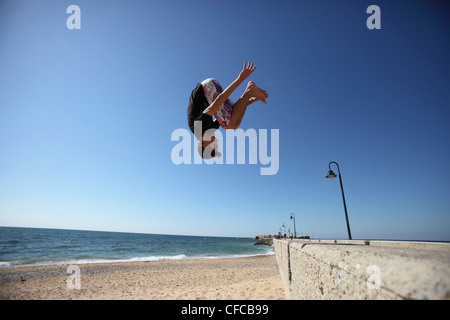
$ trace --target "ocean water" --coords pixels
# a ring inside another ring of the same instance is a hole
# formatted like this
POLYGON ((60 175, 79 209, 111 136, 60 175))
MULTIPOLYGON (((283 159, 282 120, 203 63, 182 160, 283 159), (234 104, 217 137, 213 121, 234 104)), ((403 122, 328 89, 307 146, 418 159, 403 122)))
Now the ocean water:
POLYGON ((0 227, 0 267, 20 266, 29 265, 74 264, 102 262, 148 261, 172 259, 226 258, 273 254, 272 246, 254 246, 255 240, 250 238, 216 237, 166 235, 91 231, 30 228, 0 227))

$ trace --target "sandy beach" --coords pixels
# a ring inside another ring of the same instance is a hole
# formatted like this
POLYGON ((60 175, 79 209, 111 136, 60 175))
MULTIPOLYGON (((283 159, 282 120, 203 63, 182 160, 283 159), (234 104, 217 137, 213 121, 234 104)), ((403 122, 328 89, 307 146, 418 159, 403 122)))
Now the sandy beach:
POLYGON ((68 265, 39 266, 23 267, 10 267, 0 269, 0 298, 18 300, 73 300, 121 299, 134 300, 142 299, 155 300, 282 300, 286 298, 276 260, 274 255, 243 258, 225 259, 178 260, 82 264, 78 265, 80 272, 80 289, 68 288, 67 281, 71 275, 67 273, 68 265))

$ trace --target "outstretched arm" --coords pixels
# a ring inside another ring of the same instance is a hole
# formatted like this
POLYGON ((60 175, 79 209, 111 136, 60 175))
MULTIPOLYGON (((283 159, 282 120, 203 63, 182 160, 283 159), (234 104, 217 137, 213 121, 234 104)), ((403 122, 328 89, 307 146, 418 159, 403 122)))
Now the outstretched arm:
POLYGON ((256 66, 254 66, 253 62, 249 62, 247 66, 247 62, 244 62, 244 67, 236 80, 232 83, 221 93, 217 97, 210 106, 206 108, 206 109, 202 112, 212 116, 217 112, 219 108, 229 97, 240 84, 255 70, 256 66))

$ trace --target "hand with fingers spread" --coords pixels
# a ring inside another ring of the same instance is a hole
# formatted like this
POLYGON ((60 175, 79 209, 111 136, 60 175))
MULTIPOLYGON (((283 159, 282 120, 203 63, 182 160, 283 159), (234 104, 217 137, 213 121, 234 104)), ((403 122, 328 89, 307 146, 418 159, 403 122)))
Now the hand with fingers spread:
POLYGON ((247 65, 247 62, 244 62, 244 66, 243 69, 239 75, 239 79, 242 81, 246 79, 256 68, 256 67, 253 62, 249 62, 247 65))

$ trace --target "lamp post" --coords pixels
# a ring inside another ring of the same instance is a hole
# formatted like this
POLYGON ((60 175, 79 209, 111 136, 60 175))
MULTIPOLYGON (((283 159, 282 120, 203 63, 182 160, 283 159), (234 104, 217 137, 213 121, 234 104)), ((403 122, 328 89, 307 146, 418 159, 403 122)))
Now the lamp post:
POLYGON ((293 219, 294 227, 294 237, 295 239, 297 235, 296 230, 295 217, 294 213, 291 213, 290 218, 292 221, 293 219))
POLYGON ((332 179, 336 177, 335 173, 331 170, 331 164, 333 163, 337 165, 338 171, 340 184, 342 195, 346 221, 348 234, 349 240, 352 240, 350 228, 347 211, 344 193, 343 186, 342 182, 341 175, 338 163, 334 161, 333 161, 329 163, 329 169, 328 174, 324 177, 332 179))

